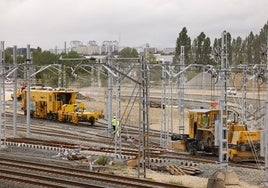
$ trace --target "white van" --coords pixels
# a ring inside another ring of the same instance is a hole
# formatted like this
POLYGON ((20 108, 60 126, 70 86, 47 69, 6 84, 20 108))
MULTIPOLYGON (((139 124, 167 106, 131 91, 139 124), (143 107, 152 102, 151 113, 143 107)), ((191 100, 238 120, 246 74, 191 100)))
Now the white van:
POLYGON ((235 87, 231 87, 227 88, 227 94, 230 95, 236 95, 237 93, 237 91, 235 87))

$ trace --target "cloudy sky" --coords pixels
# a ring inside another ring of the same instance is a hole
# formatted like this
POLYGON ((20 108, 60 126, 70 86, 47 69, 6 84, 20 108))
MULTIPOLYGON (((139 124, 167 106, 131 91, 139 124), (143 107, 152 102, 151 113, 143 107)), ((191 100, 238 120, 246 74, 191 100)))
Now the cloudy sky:
POLYGON ((151 47, 165 48, 163 47, 174 47, 179 33, 183 27, 187 28, 189 36, 193 39, 199 35, 202 31, 213 41, 215 37, 220 37, 223 30, 225 30, 231 33, 232 37, 240 36, 243 38, 248 35, 251 30, 254 34, 258 34, 260 30, 268 20, 268 0, 0 0, 0 40, 5 42, 6 47, 16 45, 19 47, 25 47, 29 44, 33 47, 39 46, 43 49, 49 49, 57 47, 62 50, 65 40, 68 47, 71 40, 77 40, 81 41, 85 44, 90 40, 95 40, 100 46, 104 40, 118 40, 122 46, 130 46, 134 47, 141 46, 148 42, 151 47))

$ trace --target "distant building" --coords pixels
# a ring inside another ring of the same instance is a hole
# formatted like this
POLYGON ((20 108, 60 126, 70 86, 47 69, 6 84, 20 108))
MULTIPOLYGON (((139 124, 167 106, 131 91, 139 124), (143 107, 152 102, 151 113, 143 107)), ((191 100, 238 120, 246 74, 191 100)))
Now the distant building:
POLYGON ((92 41, 88 41, 87 45, 90 46, 98 46, 97 42, 94 40, 90 40, 92 41))
POLYGON ((81 47, 77 47, 75 50, 78 54, 87 55, 97 55, 101 54, 101 47, 99 46, 79 46, 81 47))
POLYGON ((175 48, 164 48, 162 51, 163 54, 175 54, 175 48))
POLYGON ((108 50, 110 46, 111 48, 112 54, 116 54, 117 56, 119 49, 119 42, 115 40, 113 41, 103 41, 103 44, 101 48, 101 55, 108 54, 108 50))
MULTIPOLYGON (((107 55, 108 53, 109 47, 111 47, 112 54, 117 56, 119 52, 123 49, 127 47, 128 46, 119 46, 119 42, 116 40, 107 40, 102 42, 102 45, 98 45, 96 41, 94 40, 89 40, 85 46, 81 41, 75 40, 70 42, 70 47, 71 51, 75 51, 79 54, 88 56, 97 55, 107 55)), ((147 43, 144 44, 138 47, 129 47, 136 49, 139 54, 144 54, 144 52, 155 54, 159 53, 159 52, 157 48, 153 47, 152 47, 147 43)), ((164 48, 160 53, 163 54, 171 55, 175 53, 175 48, 164 48)))
POLYGON ((82 42, 78 40, 75 40, 70 42, 71 51, 75 51, 76 48, 83 46, 83 43, 82 42))
POLYGON ((145 50, 149 53, 155 54, 156 52, 157 54, 157 48, 151 47, 150 47, 145 50))
POLYGON ((103 42, 102 46, 98 46, 96 41, 93 40, 88 42, 87 45, 81 45, 81 43, 75 43, 76 45, 75 49, 73 46, 73 51, 75 51, 79 54, 86 55, 107 55, 109 47, 111 47, 112 53, 113 55, 118 54, 119 48, 119 44, 116 40, 114 41, 103 41, 103 42))
POLYGON ((156 56, 156 60, 158 63, 167 62, 173 62, 174 55, 168 55, 154 54, 155 58, 156 56))

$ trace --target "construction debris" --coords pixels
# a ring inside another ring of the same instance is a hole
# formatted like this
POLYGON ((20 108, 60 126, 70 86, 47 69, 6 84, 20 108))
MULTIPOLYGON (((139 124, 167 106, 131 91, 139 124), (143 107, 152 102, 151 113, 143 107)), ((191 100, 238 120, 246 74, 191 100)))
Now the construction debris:
POLYGON ((159 102, 154 101, 150 101, 149 104, 150 107, 153 108, 160 108, 165 109, 165 105, 163 104, 162 106, 161 101, 159 102))
POLYGON ((127 162, 127 166, 132 167, 136 167, 138 162, 137 161, 136 157, 135 159, 128 160, 127 162))
POLYGON ((190 166, 185 166, 169 165, 164 165, 162 166, 158 165, 156 166, 158 170, 162 171, 166 171, 170 173, 172 175, 197 175, 201 173, 201 170, 196 167, 190 166))
POLYGON ((67 159, 70 160, 78 160, 87 159, 85 156, 79 153, 71 153, 67 155, 67 159))

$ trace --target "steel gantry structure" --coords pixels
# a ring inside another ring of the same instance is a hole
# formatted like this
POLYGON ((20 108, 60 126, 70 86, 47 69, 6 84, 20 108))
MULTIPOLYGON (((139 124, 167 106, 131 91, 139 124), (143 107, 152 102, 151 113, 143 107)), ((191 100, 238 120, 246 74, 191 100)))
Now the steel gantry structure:
MULTIPOLYGON (((178 92, 177 90, 178 96, 178 111, 179 117, 178 115, 179 121, 178 129, 180 134, 184 134, 185 133, 184 110, 184 98, 185 92, 184 94, 185 84, 185 73, 183 72, 179 75, 178 79, 179 83, 178 92)), ((184 70, 185 66, 185 59, 184 46, 181 46, 180 63, 180 67, 179 71, 184 70)))
POLYGON ((264 136, 264 140, 265 162, 265 175, 264 184, 267 188, 268 186, 268 31, 265 32, 267 32, 266 37, 267 37, 266 46, 266 69, 265 74, 266 92, 266 99, 265 106, 266 110, 265 121, 264 136))
MULTIPOLYGON (((114 65, 113 61, 121 59, 119 58, 114 58, 110 55, 108 55, 108 63, 103 65, 104 68, 108 70, 108 101, 107 106, 108 134, 109 137, 115 136, 115 150, 115 154, 119 156, 121 155, 121 133, 118 138, 114 135, 112 133, 112 128, 111 124, 113 107, 112 109, 113 79, 114 76, 117 80, 117 90, 116 99, 118 100, 116 104, 118 109, 116 110, 117 114, 121 117, 121 113, 120 94, 121 90, 119 86, 123 78, 126 78, 135 83, 139 85, 139 110, 138 133, 138 156, 137 160, 138 172, 138 178, 142 177, 146 178, 146 168, 150 165, 149 162, 150 153, 149 148, 149 87, 149 69, 147 61, 143 59, 135 58, 130 59, 132 60, 141 60, 138 62, 139 72, 140 73, 137 80, 129 76, 133 67, 132 65, 126 74, 118 66, 114 65)), ((122 128, 122 121, 120 121, 119 126, 122 128)), ((123 60, 126 60, 130 58, 128 58, 123 60)), ((118 119, 121 120, 123 119, 121 118, 118 119)))
POLYGON ((0 147, 5 147, 6 145, 6 115, 5 110, 6 106, 5 95, 5 60, 4 45, 4 41, 0 41, 0 147))

